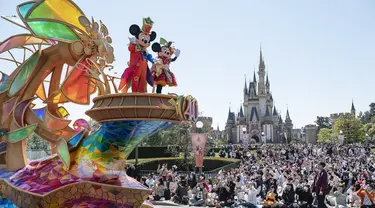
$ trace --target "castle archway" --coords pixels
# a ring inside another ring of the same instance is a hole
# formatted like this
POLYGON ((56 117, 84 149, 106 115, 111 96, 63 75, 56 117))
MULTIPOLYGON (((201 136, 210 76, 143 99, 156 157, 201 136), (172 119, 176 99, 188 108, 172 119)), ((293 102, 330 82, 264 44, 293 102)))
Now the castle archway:
POLYGON ((250 138, 253 139, 257 142, 255 143, 259 143, 259 137, 257 135, 254 135, 250 138))

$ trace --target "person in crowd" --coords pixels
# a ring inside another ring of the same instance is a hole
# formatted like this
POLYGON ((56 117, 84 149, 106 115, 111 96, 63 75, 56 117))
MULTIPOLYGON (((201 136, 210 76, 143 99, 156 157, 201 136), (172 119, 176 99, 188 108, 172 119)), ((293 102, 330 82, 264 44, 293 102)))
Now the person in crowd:
POLYGON ((327 207, 325 203, 325 198, 327 190, 328 182, 328 177, 327 173, 324 168, 325 168, 326 164, 324 162, 320 162, 317 167, 317 175, 315 176, 313 189, 315 194, 317 198, 318 206, 318 208, 325 208, 327 207))
POLYGON ((187 184, 185 179, 183 177, 180 182, 176 191, 176 193, 173 199, 173 201, 179 204, 183 204, 185 205, 189 204, 189 200, 187 184))
POLYGON ((158 183, 154 187, 154 194, 155 192, 153 199, 154 197, 154 200, 158 201, 162 199, 163 196, 164 198, 164 193, 166 189, 166 185, 165 187, 163 179, 159 179, 158 183))

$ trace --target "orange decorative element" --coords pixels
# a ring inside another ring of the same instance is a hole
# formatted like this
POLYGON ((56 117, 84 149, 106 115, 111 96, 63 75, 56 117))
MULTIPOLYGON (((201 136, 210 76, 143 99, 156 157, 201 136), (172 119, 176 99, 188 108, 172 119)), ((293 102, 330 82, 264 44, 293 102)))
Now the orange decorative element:
POLYGON ((48 98, 45 102, 46 103, 51 103, 60 104, 69 102, 69 100, 59 91, 57 91, 50 96, 48 98))
POLYGON ((41 83, 38 88, 36 92, 36 94, 40 99, 44 101, 45 99, 46 101, 46 95, 45 90, 44 83, 41 83))
POLYGON ((67 127, 71 121, 72 120, 67 120, 61 119, 57 117, 56 117, 49 112, 48 107, 47 108, 45 112, 44 123, 48 129, 53 130, 61 130, 67 127))
POLYGON ((86 60, 86 58, 84 58, 77 64, 76 64, 74 68, 70 71, 68 76, 62 84, 61 92, 66 98, 72 102, 79 104, 89 104, 90 100, 90 86, 95 84, 93 82, 91 85, 91 77, 88 71, 89 67, 90 69, 90 65, 86 60))

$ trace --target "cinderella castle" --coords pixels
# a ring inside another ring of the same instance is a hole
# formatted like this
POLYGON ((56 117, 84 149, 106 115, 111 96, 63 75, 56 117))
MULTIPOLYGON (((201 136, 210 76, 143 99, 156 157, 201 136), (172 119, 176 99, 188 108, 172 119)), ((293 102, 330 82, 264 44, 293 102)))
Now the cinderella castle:
POLYGON ((285 122, 277 111, 270 88, 270 82, 268 78, 268 73, 266 76, 265 63, 262 54, 262 50, 260 50, 259 68, 258 73, 259 78, 258 81, 254 70, 253 80, 247 86, 247 82, 245 78, 244 95, 244 99, 243 106, 240 107, 240 111, 236 115, 229 107, 229 111, 225 131, 227 136, 228 142, 235 144, 240 142, 244 136, 248 136, 258 142, 263 141, 275 143, 284 142, 286 138, 291 136, 293 125, 288 109, 286 113, 285 122))

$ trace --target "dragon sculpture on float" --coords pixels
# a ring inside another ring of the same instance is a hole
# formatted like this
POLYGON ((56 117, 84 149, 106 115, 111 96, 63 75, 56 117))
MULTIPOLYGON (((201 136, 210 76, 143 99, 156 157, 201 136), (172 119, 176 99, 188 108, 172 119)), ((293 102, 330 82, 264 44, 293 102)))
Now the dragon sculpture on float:
POLYGON ((153 207, 146 199, 151 191, 124 172, 125 161, 134 148, 145 138, 178 122, 195 122, 198 116, 198 102, 191 96, 186 96, 139 93, 127 93, 119 94, 114 81, 115 77, 107 75, 104 71, 113 68, 114 50, 111 45, 112 41, 106 26, 102 23, 88 18, 71 0, 39 0, 26 2, 17 6, 18 16, 1 16, 6 20, 29 31, 31 33, 13 36, 0 43, 0 55, 9 52, 11 58, 0 58, 0 59, 16 63, 17 67, 9 76, 1 71, 0 90, 0 193, 2 198, 0 204, 9 207, 133 207, 153 207), (102 125, 97 131, 91 131, 83 119, 78 120, 70 127, 71 121, 67 119, 69 113, 62 105, 67 102, 82 105, 90 105, 90 96, 97 92, 98 96, 93 99, 94 106, 85 114, 102 125), (52 156, 29 162, 26 157, 26 139, 34 134, 51 143, 52 156), (24 59, 19 63, 12 54, 11 50, 24 50, 24 59), (36 100, 42 101, 44 108, 35 108, 36 100))

